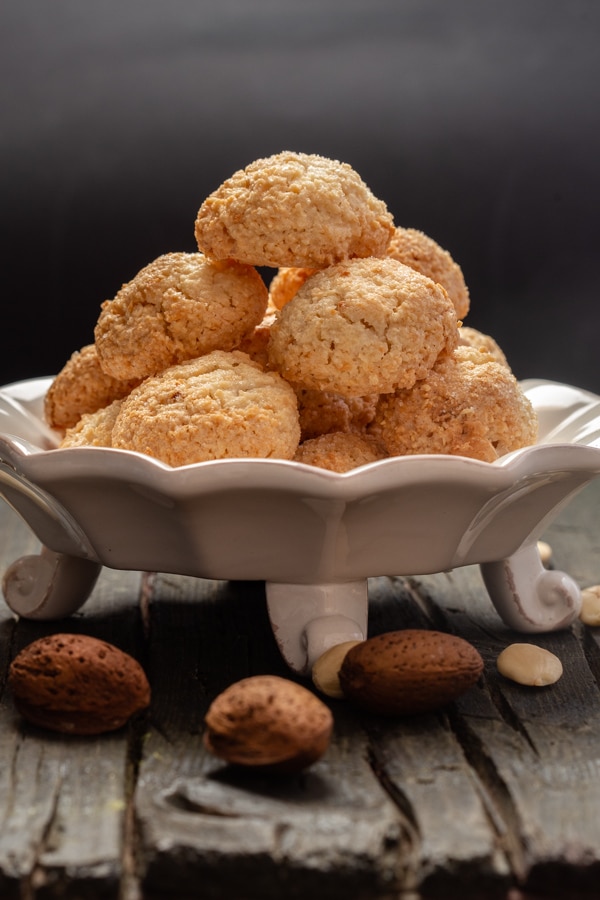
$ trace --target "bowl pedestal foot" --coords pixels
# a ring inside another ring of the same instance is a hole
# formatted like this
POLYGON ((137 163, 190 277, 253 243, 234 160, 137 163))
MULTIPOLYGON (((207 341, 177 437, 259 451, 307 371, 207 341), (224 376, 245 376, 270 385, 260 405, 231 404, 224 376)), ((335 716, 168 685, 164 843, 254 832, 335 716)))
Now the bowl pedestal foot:
POLYGON ((579 587, 569 575, 563 572, 544 568, 536 543, 529 543, 507 559, 481 564, 480 568, 486 588, 497 611, 506 625, 517 631, 527 633, 539 633, 567 628, 578 617, 581 606, 581 592, 579 587))
MULTIPOLYGON (((318 658, 333 645, 352 640, 363 640, 367 637, 368 615, 368 583, 366 578, 350 582, 315 584, 266 583, 267 608, 274 636, 285 661, 298 674, 307 675, 318 658)), ((544 568, 535 542, 526 545, 508 559, 480 564, 482 576, 491 600, 505 624, 516 631, 526 633, 539 633, 567 628, 578 617, 581 606, 581 589, 567 573, 544 568)), ((9 566, 2 579, 2 588, 7 605, 17 615, 27 619, 54 620, 66 617, 77 611, 86 601, 103 566, 95 561, 42 548, 39 554, 20 557, 9 566)))
POLYGON ((292 670, 303 675, 310 674, 313 665, 322 654, 331 647, 349 640, 363 640, 367 637, 368 595, 367 580, 328 584, 310 584, 306 585, 266 582, 267 607, 274 635, 283 657, 292 670))
POLYGON ((2 581, 2 589, 7 604, 14 613, 27 619, 52 620, 64 618, 75 612, 84 604, 93 588, 102 567, 99 563, 90 560, 51 551, 43 547, 39 555, 29 555, 18 558, 5 571, 2 581))

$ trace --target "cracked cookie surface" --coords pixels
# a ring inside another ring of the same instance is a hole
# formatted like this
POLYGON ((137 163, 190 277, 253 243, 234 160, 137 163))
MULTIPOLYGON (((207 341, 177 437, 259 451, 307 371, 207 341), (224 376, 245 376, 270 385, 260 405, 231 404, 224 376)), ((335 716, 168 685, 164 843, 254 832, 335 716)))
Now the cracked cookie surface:
POLYGON ((158 375, 147 379, 124 400, 112 430, 112 447, 133 450, 155 457, 172 466, 180 466, 214 459, 251 457, 291 459, 299 446, 300 432, 296 397, 292 388, 277 373, 265 371, 246 354, 239 351, 216 351, 172 367, 158 375))
POLYGON ((53 428, 62 431, 75 425, 84 414, 92 413, 106 406, 114 400, 124 397, 139 383, 138 379, 123 381, 113 378, 105 373, 100 365, 95 344, 90 344, 74 352, 52 382, 44 398, 44 416, 47 423, 53 428))
POLYGON ((116 399, 105 407, 92 412, 83 414, 75 425, 67 429, 60 444, 61 448, 84 446, 107 447, 112 447, 112 430, 122 404, 122 399, 116 399))
POLYGON ((297 395, 301 430, 301 440, 305 441, 330 432, 362 432, 374 417, 379 394, 356 397, 346 397, 337 393, 305 388, 293 384, 297 395))
POLYGON ((490 355, 498 362, 510 368, 508 361, 504 352, 493 337, 474 328, 463 326, 459 328, 458 337, 459 345, 468 346, 481 351, 490 355))
POLYGON ((384 255, 393 230, 393 220, 384 202, 376 198, 356 171, 349 164, 317 155, 285 151, 270 157, 256 160, 244 169, 234 173, 202 203, 196 218, 195 233, 199 250, 216 259, 231 258, 257 266, 322 268, 347 258, 384 255))
POLYGON ((350 432, 331 432, 307 440, 300 445, 294 458, 298 462, 338 472, 344 472, 386 458, 387 453, 384 447, 372 436, 350 432))
POLYGON ((201 253, 174 252, 162 255, 142 269, 134 278, 120 289, 113 300, 104 301, 95 329, 95 342, 102 369, 114 378, 126 380, 154 375, 172 365, 217 350, 231 350, 260 323, 267 307, 268 289, 256 269, 230 260, 220 261, 209 260, 201 253))
POLYGON ((529 400, 523 394, 515 377, 509 369, 483 350, 459 345, 453 354, 441 358, 426 378, 416 383, 411 389, 380 397, 375 417, 368 430, 384 444, 391 455, 442 453, 465 456, 491 462, 508 452, 535 443, 537 435, 537 418, 529 400))
POLYGON ((283 306, 270 330, 269 363, 288 380, 307 387, 353 396, 391 392, 401 387, 409 387, 426 375, 442 352, 452 350, 458 339, 455 309, 443 287, 412 269, 392 259, 367 258, 353 260, 330 267, 311 276, 288 303, 283 306))
POLYGON ((455 262, 450 253, 429 236, 418 230, 410 228, 397 227, 387 249, 387 255, 405 264, 442 285, 446 290, 456 309, 457 319, 463 319, 470 309, 470 296, 461 267, 455 262))

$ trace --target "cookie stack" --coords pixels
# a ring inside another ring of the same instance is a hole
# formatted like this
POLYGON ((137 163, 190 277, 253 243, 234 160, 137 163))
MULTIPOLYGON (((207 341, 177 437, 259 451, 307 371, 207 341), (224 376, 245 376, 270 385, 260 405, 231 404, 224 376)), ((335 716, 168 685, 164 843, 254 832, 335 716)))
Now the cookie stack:
POLYGON ((536 417, 495 340, 461 325, 471 302, 461 269, 448 252, 421 231, 397 226, 383 201, 377 199, 350 165, 316 155, 286 152, 254 162, 228 179, 201 204, 195 223, 197 253, 170 252, 151 262, 102 306, 91 344, 74 353, 50 386, 44 406, 48 423, 63 434, 62 447, 89 445, 135 450, 175 467, 215 459, 250 457, 288 459, 343 472, 387 456, 414 453, 450 453, 491 461, 512 450, 536 442, 536 417), (273 269, 269 287, 259 269, 273 269))

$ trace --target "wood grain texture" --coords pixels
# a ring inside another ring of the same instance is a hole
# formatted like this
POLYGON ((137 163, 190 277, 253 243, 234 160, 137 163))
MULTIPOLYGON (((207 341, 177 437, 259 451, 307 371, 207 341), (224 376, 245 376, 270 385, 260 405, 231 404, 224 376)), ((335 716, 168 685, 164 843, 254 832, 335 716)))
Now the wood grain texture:
MULTIPOLYGON (((239 900, 316 896, 320 898, 513 898, 515 887, 564 900, 596 896, 600 873, 600 631, 577 625, 559 634, 525 637, 559 654, 565 671, 558 684, 542 689, 525 688, 500 677, 494 661, 505 644, 523 639, 502 625, 485 591, 477 566, 435 575, 374 578, 369 582, 371 634, 408 627, 438 628, 463 636, 477 646, 485 661, 484 677, 454 705, 436 714, 397 719, 370 716, 341 701, 329 701, 336 723, 331 747, 321 761, 301 775, 276 779, 226 766, 206 752, 202 743, 203 718, 210 701, 228 684, 247 675, 269 672, 289 677, 269 627, 263 584, 218 582, 167 575, 104 570, 91 597, 78 614, 58 624, 17 621, 0 602, 0 898, 105 898, 151 900, 235 897, 239 900), (94 739, 69 738, 30 727, 16 716, 6 681, 9 662, 21 647, 40 636, 62 630, 82 632, 107 639, 142 661, 154 693, 150 713, 119 732, 94 739)), ((582 586, 600 582, 600 484, 594 484, 574 500, 547 531, 555 565, 568 571, 582 586)), ((37 546, 18 518, 0 504, 0 569, 37 546)))
MULTIPOLYGON (((123 830, 129 794, 131 730, 127 729, 92 740, 59 735, 27 725, 16 713, 6 686, 7 663, 22 647, 41 636, 62 631, 88 634, 110 641, 135 656, 142 657, 143 646, 139 605, 139 574, 104 570, 93 592, 81 612, 65 620, 51 623, 16 621, 2 603, 0 625, 2 636, 3 674, 0 713, 0 896, 6 897, 77 898, 118 897, 123 878, 123 830)), ((17 556, 38 549, 12 512, 2 509, 2 534, 21 534, 23 541, 17 551, 11 540, 2 547, 2 569, 17 556)))
POLYGON ((305 897, 311 890, 328 897, 357 896, 398 883, 399 846, 411 845, 412 831, 379 782, 370 765, 366 739, 341 703, 336 715, 336 738, 327 756, 300 777, 271 779, 256 773, 230 769, 204 752, 201 740, 202 718, 211 700, 223 687, 244 676, 268 672, 288 676, 269 630, 262 585, 213 583, 165 576, 155 579, 149 613, 149 662, 155 693, 153 720, 140 766, 135 808, 140 827, 140 853, 145 891, 167 896, 175 882, 191 896, 200 884, 204 896, 281 897, 305 897), (175 671, 175 678, 164 677, 164 673, 175 671))

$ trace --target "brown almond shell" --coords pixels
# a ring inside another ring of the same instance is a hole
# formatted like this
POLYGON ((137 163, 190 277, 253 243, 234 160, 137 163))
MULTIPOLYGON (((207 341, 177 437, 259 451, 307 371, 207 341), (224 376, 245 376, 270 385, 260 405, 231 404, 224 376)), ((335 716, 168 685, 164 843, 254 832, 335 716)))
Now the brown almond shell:
POLYGON ((14 659, 9 670, 9 683, 17 710, 32 724, 59 732, 82 735, 102 733, 120 728, 135 714, 150 706, 150 687, 143 668, 135 659, 110 643, 86 635, 66 634, 55 634, 35 641, 24 648, 14 659))
POLYGON ((353 647, 344 658, 339 675, 340 684, 345 697, 368 711, 382 715, 391 716, 431 712, 445 707, 474 685, 483 671, 483 661, 478 651, 466 640, 444 632, 422 629, 406 629, 378 635, 353 647))
POLYGON ((205 746, 215 755, 233 765, 264 767, 281 772, 301 771, 319 759, 328 747, 333 727, 333 717, 328 707, 308 689, 290 680, 272 675, 259 675, 243 679, 231 685, 212 702, 205 717, 206 731, 204 737, 205 746))

